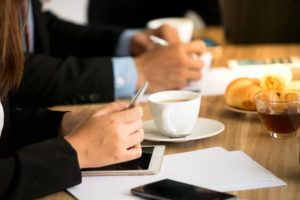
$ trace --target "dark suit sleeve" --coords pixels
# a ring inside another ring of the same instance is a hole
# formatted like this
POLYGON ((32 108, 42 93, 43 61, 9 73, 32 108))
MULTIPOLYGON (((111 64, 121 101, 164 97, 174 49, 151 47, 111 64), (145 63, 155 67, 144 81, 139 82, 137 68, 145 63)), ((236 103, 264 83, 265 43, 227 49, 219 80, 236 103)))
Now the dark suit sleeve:
POLYGON ((53 193, 80 183, 81 181, 81 175, 78 163, 76 152, 66 140, 58 136, 58 131, 64 112, 55 112, 40 108, 32 109, 24 109, 16 108, 11 100, 2 101, 4 110, 4 125, 0 139, 0 199, 34 199, 48 194, 53 193))
POLYGON ((29 56, 26 61, 24 69, 24 74, 22 83, 19 89, 15 92, 16 100, 16 105, 21 107, 44 106, 48 106, 66 104, 74 104, 98 102, 108 102, 114 100, 114 83, 113 70, 111 60, 109 57, 82 59, 71 56, 63 59, 42 55, 38 55, 34 54, 29 56))
POLYGON ((64 57, 70 55, 80 56, 85 58, 89 57, 100 56, 113 56, 120 35, 124 28, 102 24, 100 25, 78 25, 64 21, 59 19, 50 13, 48 11, 47 13, 43 13, 46 26, 50 39, 51 55, 60 57, 64 57))
POLYGON ((77 159, 76 153, 68 143, 62 138, 57 138, 24 147, 17 152, 16 155, 5 158, 0 158, 0 175, 1 179, 0 184, 0 199, 31 199, 41 197, 52 193, 57 192, 80 183, 81 181, 81 175, 77 159))
POLYGON ((98 26, 83 26, 77 25, 63 21, 54 16, 50 13, 40 13, 40 2, 36 0, 34 2, 35 34, 35 54, 27 56, 24 68, 24 74, 22 83, 17 92, 15 92, 17 106, 22 107, 42 106, 45 107, 54 105, 69 104, 91 103, 96 102, 109 102, 114 100, 114 83, 113 70, 111 58, 103 55, 112 55, 118 40, 119 36, 123 29, 104 25, 98 26))

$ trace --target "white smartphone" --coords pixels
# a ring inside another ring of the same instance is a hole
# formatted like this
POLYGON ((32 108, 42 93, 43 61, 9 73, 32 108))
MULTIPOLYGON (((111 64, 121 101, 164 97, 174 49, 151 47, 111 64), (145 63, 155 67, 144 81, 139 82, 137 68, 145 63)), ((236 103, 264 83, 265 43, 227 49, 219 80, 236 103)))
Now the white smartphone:
POLYGON ((148 145, 146 146, 142 146, 142 155, 140 158, 133 160, 108 166, 96 168, 86 168, 81 170, 83 176, 87 176, 120 175, 146 175, 157 174, 160 170, 162 163, 164 155, 165 147, 164 145, 148 145))

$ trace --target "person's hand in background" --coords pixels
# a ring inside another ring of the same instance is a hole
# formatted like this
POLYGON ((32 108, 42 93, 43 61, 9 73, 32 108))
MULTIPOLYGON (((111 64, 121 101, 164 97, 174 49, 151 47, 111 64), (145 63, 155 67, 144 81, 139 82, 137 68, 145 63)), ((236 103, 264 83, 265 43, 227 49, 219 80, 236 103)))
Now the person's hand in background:
POLYGON ((136 89, 139 89, 146 79, 150 82, 146 92, 154 92, 164 90, 176 89, 180 89, 188 84, 191 79, 195 81, 201 79, 201 70, 203 67, 203 62, 199 56, 194 58, 191 54, 195 54, 200 55, 205 51, 206 47, 204 41, 196 40, 189 43, 181 43, 171 44, 167 46, 162 46, 146 52, 137 57, 134 58, 135 64, 137 68, 138 76, 138 81, 136 89))
POLYGON ((142 152, 140 143, 143 141, 144 133, 142 129, 142 120, 143 112, 142 108, 138 106, 130 109, 128 109, 128 103, 113 103, 102 108, 98 108, 74 127, 74 128, 65 138, 72 146, 76 150, 80 168, 99 167, 130 160, 140 157, 142 152))
POLYGON ((148 29, 133 36, 131 40, 131 51, 134 56, 140 55, 140 54, 152 49, 156 47, 156 46, 149 38, 150 35, 154 35, 161 38, 165 40, 170 44, 182 43, 181 42, 177 29, 172 27, 172 26, 165 24, 167 25, 163 25, 156 29, 148 29))

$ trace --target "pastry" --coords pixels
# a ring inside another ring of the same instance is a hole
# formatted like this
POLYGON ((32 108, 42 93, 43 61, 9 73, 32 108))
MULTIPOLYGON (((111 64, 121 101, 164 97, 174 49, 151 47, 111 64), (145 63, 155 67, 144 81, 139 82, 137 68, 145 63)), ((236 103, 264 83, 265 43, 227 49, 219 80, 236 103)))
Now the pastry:
POLYGON ((261 87, 262 87, 267 90, 281 90, 285 89, 292 79, 292 73, 289 67, 288 66, 280 65, 277 65, 270 67, 266 73, 265 73, 261 79, 260 83, 261 87))
POLYGON ((256 110, 255 99, 255 95, 259 92, 264 90, 260 85, 260 80, 256 78, 251 78, 244 77, 236 79, 230 83, 226 89, 224 97, 225 99, 226 104, 229 106, 247 110, 256 110))

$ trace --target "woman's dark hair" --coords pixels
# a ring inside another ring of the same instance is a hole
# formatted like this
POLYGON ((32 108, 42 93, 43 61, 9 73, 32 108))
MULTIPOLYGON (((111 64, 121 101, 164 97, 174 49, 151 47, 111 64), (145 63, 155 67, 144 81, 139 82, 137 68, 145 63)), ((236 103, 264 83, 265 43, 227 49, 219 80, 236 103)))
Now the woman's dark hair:
POLYGON ((0 98, 5 97, 10 90, 15 89, 19 86, 22 79, 23 71, 24 59, 24 55, 22 47, 21 30, 19 23, 19 14, 20 10, 23 0, 0 0, 0 91, 1 89, 0 98))

